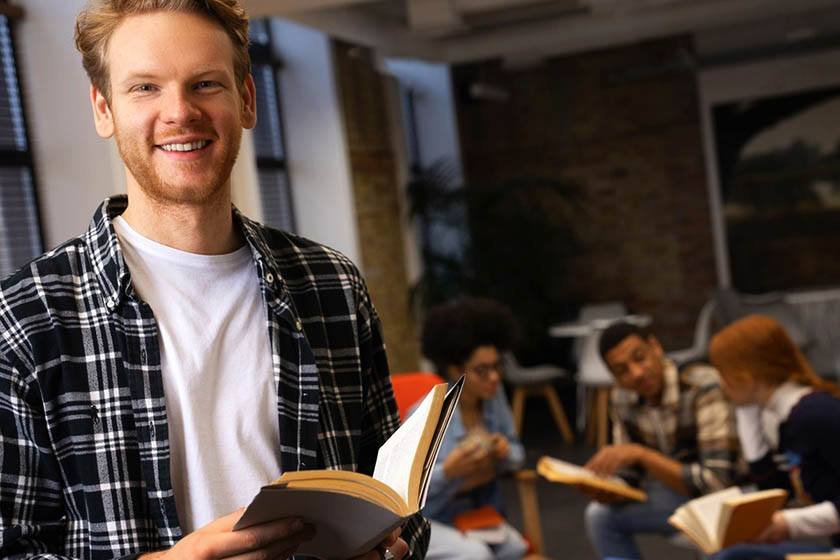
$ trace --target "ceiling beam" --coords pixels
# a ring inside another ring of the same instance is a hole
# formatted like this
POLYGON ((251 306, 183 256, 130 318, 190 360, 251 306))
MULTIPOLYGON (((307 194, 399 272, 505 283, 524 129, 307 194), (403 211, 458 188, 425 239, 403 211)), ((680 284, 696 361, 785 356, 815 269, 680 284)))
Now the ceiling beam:
POLYGON ((376 1, 377 0, 242 0, 242 3, 251 17, 276 16, 283 16, 329 9, 351 7, 376 1))
POLYGON ((439 41, 444 62, 458 63, 493 57, 517 56, 527 54, 559 55, 596 49, 718 27, 724 21, 728 25, 751 22, 758 18, 783 17, 822 7, 836 6, 836 0, 813 0, 806 2, 791 2, 787 0, 711 0, 687 2, 680 1, 669 7, 664 5, 659 9, 650 9, 653 3, 662 4, 661 0, 634 0, 639 10, 625 10, 619 18, 614 14, 599 12, 586 16, 562 18, 521 26, 514 26, 486 33, 475 33, 469 36, 439 41))

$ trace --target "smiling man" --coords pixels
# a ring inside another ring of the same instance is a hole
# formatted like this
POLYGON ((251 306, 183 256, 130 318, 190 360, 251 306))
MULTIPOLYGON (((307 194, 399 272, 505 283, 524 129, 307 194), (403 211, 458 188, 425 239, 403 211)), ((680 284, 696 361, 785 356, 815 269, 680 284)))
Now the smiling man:
MULTIPOLYGON (((95 213, 87 232, 28 264, 0 286, 0 558, 288 558, 316 529, 293 517, 235 532, 231 529, 258 489, 284 471, 317 468, 348 469, 372 473, 378 448, 399 425, 377 316, 358 270, 345 256, 313 242, 254 223, 232 208, 230 177, 244 130, 256 124, 255 93, 248 56, 248 19, 236 0, 92 0, 77 19, 76 43, 91 81, 90 94, 96 130, 102 138, 115 138, 125 169, 127 195, 108 198, 95 213)), ((429 527, 419 515, 366 555, 366 559, 424 557, 429 527)))
POLYGON ((602 476, 617 474, 647 491, 648 499, 643 503, 611 502, 608 495, 594 493, 586 514, 587 531, 594 546, 601 558, 639 559, 640 555, 634 537, 643 533, 669 534, 675 531, 667 523, 667 519, 677 507, 689 498, 724 488, 732 483, 738 462, 739 450, 733 410, 723 393, 717 371, 705 364, 693 364, 680 369, 666 357, 657 339, 645 330, 629 323, 621 322, 609 326, 601 335, 599 350, 617 384, 611 396, 611 415, 613 423, 613 444, 600 449, 585 466, 602 476))

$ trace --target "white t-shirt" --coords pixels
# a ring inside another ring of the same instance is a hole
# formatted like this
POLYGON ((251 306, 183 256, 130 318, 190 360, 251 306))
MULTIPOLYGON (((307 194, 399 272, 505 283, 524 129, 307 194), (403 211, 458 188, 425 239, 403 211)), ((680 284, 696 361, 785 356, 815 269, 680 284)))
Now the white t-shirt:
POLYGON ((202 255, 185 252, 159 244, 139 234, 121 217, 116 217, 114 225, 136 292, 152 308, 158 325, 171 457, 171 477, 181 526, 185 534, 250 502, 261 486, 276 478, 280 474, 277 398, 265 309, 255 269, 248 246, 225 255, 202 255))

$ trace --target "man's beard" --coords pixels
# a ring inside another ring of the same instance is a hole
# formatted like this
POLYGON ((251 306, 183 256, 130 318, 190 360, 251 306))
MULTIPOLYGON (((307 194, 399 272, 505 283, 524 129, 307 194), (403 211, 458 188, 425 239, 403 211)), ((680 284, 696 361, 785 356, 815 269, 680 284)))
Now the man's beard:
MULTIPOLYGON (((156 169, 153 160, 153 156, 145 152, 146 146, 122 140, 118 129, 114 135, 121 158, 143 193, 151 199, 161 204, 188 205, 202 205, 219 198, 230 176, 238 155, 242 134, 241 130, 236 130, 222 157, 214 163, 206 181, 199 184, 177 185, 166 182, 156 169)), ((185 171, 189 171, 191 166, 207 165, 203 162, 180 162, 185 171)), ((183 130, 178 134, 186 134, 193 131, 183 130)), ((217 139, 212 142, 217 143, 221 141, 217 139)))

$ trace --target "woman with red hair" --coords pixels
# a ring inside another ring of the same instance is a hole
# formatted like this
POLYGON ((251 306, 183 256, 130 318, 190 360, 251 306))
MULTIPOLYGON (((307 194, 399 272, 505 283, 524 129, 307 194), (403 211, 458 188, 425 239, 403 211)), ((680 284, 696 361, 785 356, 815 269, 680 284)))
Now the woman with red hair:
POLYGON ((790 489, 800 501, 811 505, 779 511, 754 542, 731 547, 718 553, 714 559, 783 559, 790 552, 819 552, 831 549, 827 545, 805 539, 834 537, 836 547, 840 524, 840 449, 836 432, 840 426, 840 388, 816 375, 805 357, 776 320, 768 316, 750 315, 729 325, 714 336, 710 344, 710 360, 722 375, 723 389, 736 406, 737 427, 743 453, 749 463, 751 476, 760 488, 784 487, 790 489))

